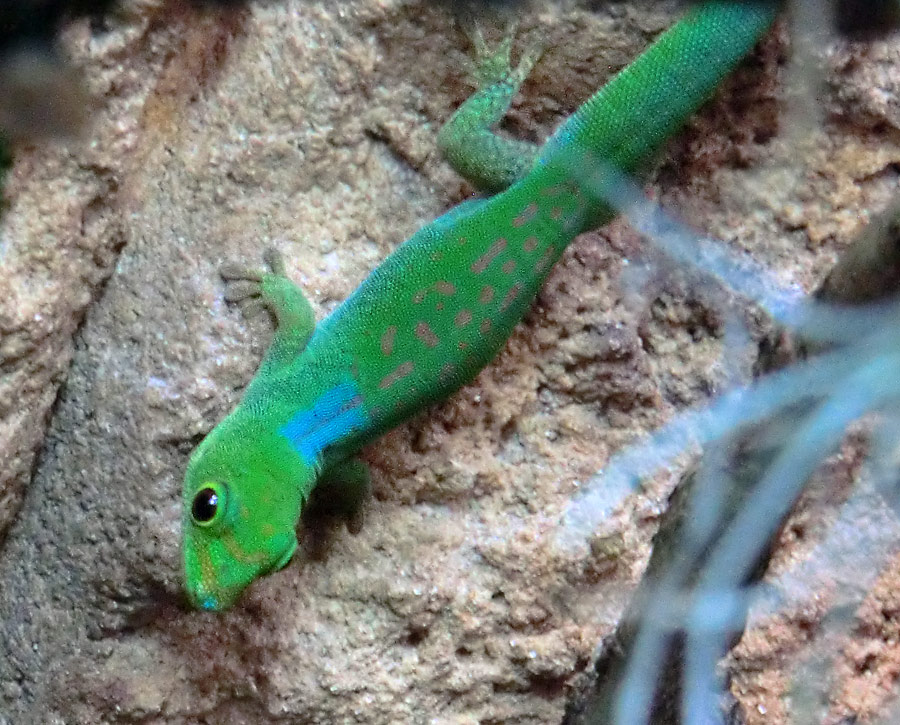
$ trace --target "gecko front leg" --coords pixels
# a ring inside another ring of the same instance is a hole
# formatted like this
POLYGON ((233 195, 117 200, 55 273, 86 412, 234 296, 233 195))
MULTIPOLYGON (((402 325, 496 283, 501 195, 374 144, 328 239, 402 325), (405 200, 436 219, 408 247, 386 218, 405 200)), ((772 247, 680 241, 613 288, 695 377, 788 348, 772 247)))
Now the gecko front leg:
POLYGON ((267 309, 272 314, 276 324, 274 338, 260 367, 258 375, 265 377, 288 365, 303 351, 315 328, 315 317, 312 307, 298 286, 287 277, 281 255, 275 249, 267 249, 262 256, 272 272, 265 272, 248 269, 232 263, 223 264, 219 271, 226 283, 224 296, 226 301, 238 303, 247 317, 267 309))
POLYGON ((314 502, 319 511, 339 515, 343 518, 350 533, 355 535, 361 531, 364 521, 365 503, 371 495, 371 479, 368 465, 356 458, 348 458, 329 464, 320 476, 313 494, 314 502))

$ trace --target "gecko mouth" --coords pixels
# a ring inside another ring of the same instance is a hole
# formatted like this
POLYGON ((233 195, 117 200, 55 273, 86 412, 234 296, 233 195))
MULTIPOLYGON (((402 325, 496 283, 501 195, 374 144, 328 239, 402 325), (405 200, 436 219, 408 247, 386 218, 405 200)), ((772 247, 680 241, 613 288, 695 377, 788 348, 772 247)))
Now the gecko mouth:
POLYGON ((277 559, 275 561, 272 566, 263 573, 268 573, 280 570, 287 566, 293 557, 298 545, 296 539, 293 539, 283 554, 277 559))
POLYGON ((230 586, 221 586, 209 587, 200 580, 193 586, 188 587, 187 592, 192 607, 209 611, 222 611, 232 606, 256 577, 282 569, 290 562, 297 548, 297 540, 293 537, 289 545, 281 555, 277 557, 271 565, 261 569, 252 577, 248 581, 230 586))
POLYGON ((192 607, 206 611, 221 612, 231 607, 240 597, 248 585, 239 585, 228 587, 216 587, 214 590, 205 586, 201 581, 194 586, 190 587, 186 591, 192 607))

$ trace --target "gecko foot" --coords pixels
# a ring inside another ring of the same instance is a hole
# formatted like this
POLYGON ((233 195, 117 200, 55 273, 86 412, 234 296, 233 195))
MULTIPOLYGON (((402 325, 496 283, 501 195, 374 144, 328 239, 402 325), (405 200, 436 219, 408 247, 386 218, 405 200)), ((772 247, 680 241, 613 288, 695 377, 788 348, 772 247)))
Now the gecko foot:
POLYGON ((300 288, 289 279, 281 255, 272 248, 264 250, 263 259, 271 272, 248 269, 233 263, 226 263, 220 267, 220 274, 226 283, 224 297, 226 301, 237 303, 245 317, 249 318, 267 309, 273 316, 276 323, 276 333, 263 366, 276 366, 290 363, 304 348, 315 328, 315 313, 300 288))
POLYGON ((481 89, 499 83, 507 83, 517 88, 528 75, 545 50, 545 43, 532 36, 527 38, 518 64, 513 68, 511 58, 511 51, 517 28, 517 23, 513 22, 508 24, 500 41, 494 48, 489 47, 485 39, 480 25, 475 23, 463 28, 474 49, 474 59, 470 60, 470 71, 481 89))
POLYGON ((502 38, 496 46, 489 47, 477 22, 467 21, 462 25, 474 49, 474 58, 470 62, 470 70, 478 85, 477 89, 454 113, 438 132, 437 141, 443 155, 455 170, 481 191, 491 193, 502 191, 526 175, 537 159, 538 147, 530 142, 508 137, 496 131, 521 85, 543 51, 543 44, 533 39, 526 39, 525 48, 515 68, 511 63, 511 52, 516 25, 509 23, 502 38))
POLYGON ((252 317, 262 312, 269 306, 269 302, 266 298, 264 286, 266 281, 273 277, 286 278, 285 269, 282 257, 275 249, 270 248, 263 251, 263 260, 272 272, 267 272, 244 267, 237 263, 227 262, 220 266, 219 272, 225 283, 224 299, 228 302, 237 303, 246 317, 252 317))

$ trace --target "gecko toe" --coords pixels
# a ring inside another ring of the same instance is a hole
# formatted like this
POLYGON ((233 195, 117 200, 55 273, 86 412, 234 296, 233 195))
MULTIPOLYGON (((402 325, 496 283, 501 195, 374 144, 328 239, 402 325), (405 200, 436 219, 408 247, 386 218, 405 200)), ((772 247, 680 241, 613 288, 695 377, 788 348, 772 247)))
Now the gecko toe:
POLYGON ((224 299, 228 302, 240 302, 247 299, 258 298, 261 292, 261 287, 259 282, 253 281, 246 279, 236 279, 228 282, 225 287, 224 294, 224 299))
POLYGON ((528 76, 532 68, 545 51, 546 42, 540 39, 535 31, 529 34, 525 39, 518 65, 512 66, 512 46, 518 30, 518 21, 512 20, 507 22, 500 40, 492 46, 485 40, 480 24, 476 20, 462 25, 463 31, 468 38, 473 48, 473 57, 468 60, 469 71, 481 88, 504 82, 519 84, 528 76))
POLYGON ((360 533, 364 525, 365 517, 364 508, 360 506, 346 517, 345 521, 348 532, 354 536, 360 533))
POLYGON ((263 259, 272 271, 272 273, 278 276, 286 276, 286 271, 282 255, 275 249, 270 247, 264 250, 263 255, 263 259))
POLYGON ((245 298, 238 303, 242 313, 245 318, 248 319, 255 317, 265 312, 267 308, 265 302, 257 297, 252 297, 250 298, 245 298))
POLYGON ((249 269, 237 263, 231 262, 225 262, 219 268, 219 273, 222 278, 227 281, 236 280, 246 280, 256 282, 261 282, 263 277, 263 273, 257 270, 249 269))

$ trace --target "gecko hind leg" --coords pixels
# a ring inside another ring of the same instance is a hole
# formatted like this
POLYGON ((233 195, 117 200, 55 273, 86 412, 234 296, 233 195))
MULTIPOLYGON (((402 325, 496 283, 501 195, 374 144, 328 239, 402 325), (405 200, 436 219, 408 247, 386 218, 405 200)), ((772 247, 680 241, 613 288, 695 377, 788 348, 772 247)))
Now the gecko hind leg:
POLYGON ((237 302, 247 318, 267 309, 275 318, 276 328, 272 342, 260 367, 260 373, 265 374, 289 364, 305 347, 315 328, 315 317, 312 307, 298 286, 286 276, 284 264, 280 255, 275 249, 267 249, 262 255, 271 272, 248 269, 232 263, 226 263, 220 267, 220 274, 226 283, 224 296, 227 302, 237 302))
POLYGON ((528 41, 517 65, 512 67, 511 52, 515 29, 514 25, 508 26, 500 43, 493 49, 489 48, 479 27, 475 26, 465 30, 476 53, 471 72, 478 86, 477 90, 464 102, 439 131, 437 141, 443 155, 452 166, 478 189, 485 192, 496 192, 505 189, 527 174, 537 158, 538 146, 529 142, 504 137, 497 134, 495 128, 507 111, 513 98, 543 52, 543 44, 533 38, 528 41))

